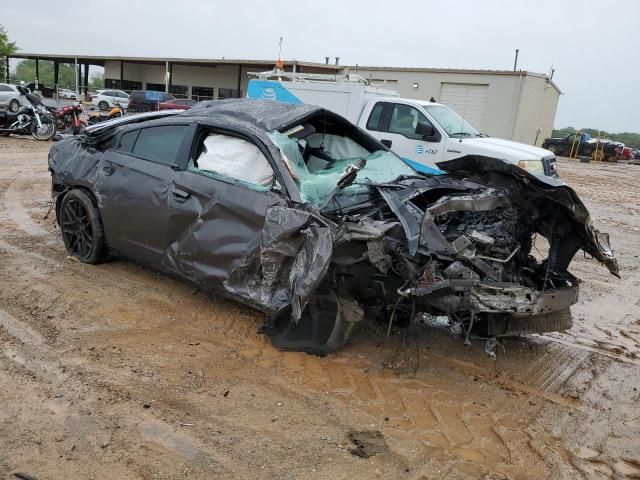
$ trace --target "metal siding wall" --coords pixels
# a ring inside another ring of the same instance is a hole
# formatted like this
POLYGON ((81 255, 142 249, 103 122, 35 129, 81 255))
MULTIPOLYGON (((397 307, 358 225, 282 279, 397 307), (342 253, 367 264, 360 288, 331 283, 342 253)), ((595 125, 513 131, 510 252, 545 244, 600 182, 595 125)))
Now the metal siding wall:
MULTIPOLYGON (((372 78, 382 80, 387 79, 395 81, 395 88, 402 97, 429 100, 432 96, 439 102, 442 84, 450 83, 483 85, 487 86, 487 96, 485 112, 482 128, 483 132, 495 137, 510 139, 513 122, 519 76, 503 75, 487 73, 441 72, 366 70, 359 68, 356 72, 366 78, 372 78), (414 82, 418 84, 418 88, 413 87, 414 82)), ((356 74, 355 70, 349 71, 356 74)))
POLYGON ((488 91, 488 85, 463 84, 459 83, 442 83, 439 102, 449 106, 471 124, 477 128, 482 132, 484 128, 487 105, 488 91))
POLYGON ((526 76, 523 84, 522 93, 514 127, 514 140, 533 145, 536 137, 536 131, 539 127, 542 131, 538 136, 537 146, 540 146, 543 138, 551 136, 559 95, 557 90, 543 78, 530 76, 526 76))

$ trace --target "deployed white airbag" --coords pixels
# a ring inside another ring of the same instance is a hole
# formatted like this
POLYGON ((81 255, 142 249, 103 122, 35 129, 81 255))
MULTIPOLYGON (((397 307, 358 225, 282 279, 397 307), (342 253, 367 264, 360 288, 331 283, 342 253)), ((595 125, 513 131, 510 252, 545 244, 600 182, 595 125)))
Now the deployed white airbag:
POLYGON ((213 172, 249 183, 264 186, 270 186, 273 182, 273 171, 265 156, 254 144, 244 139, 240 138, 217 134, 210 134, 204 141, 204 148, 197 160, 197 169, 213 172))

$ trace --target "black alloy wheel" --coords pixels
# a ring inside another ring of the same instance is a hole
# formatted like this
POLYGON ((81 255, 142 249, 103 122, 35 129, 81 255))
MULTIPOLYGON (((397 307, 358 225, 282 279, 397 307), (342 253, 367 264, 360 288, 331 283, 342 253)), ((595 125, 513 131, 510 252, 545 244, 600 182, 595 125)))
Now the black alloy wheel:
POLYGON ((64 243, 69 255, 76 257, 82 262, 92 264, 97 263, 102 259, 104 250, 104 232, 99 212, 88 194, 80 190, 72 190, 64 196, 60 206, 58 219, 64 243))

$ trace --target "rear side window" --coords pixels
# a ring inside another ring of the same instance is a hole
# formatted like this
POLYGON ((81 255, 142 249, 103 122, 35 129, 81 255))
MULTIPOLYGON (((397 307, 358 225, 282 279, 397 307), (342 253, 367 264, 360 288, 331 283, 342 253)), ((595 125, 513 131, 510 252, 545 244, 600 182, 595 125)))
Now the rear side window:
POLYGON ((178 153, 187 132, 188 127, 185 125, 169 125, 141 129, 132 149, 133 155, 151 161, 168 165, 178 165, 178 153))
POLYGON ((134 145, 138 135, 139 130, 135 130, 133 131, 124 133, 121 137, 118 147, 118 150, 129 153, 132 151, 134 145))
POLYGON ((372 110, 369 118, 366 125, 367 130, 376 131, 381 131, 381 127, 382 115, 384 107, 384 103, 377 103, 372 110))

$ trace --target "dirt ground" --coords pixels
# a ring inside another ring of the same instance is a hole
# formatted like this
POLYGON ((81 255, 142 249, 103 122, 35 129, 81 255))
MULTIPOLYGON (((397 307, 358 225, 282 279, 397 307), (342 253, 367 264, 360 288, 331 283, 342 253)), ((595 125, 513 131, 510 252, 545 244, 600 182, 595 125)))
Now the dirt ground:
POLYGON ((594 260, 577 255, 571 271, 584 280, 572 330, 562 333, 505 340, 495 361, 484 355, 481 341, 468 348, 440 328, 424 326, 407 341, 398 332, 388 341, 373 330, 362 331, 346 350, 326 358, 276 351, 257 332, 261 317, 243 306, 195 292, 192 288, 128 262, 113 261, 95 267, 68 259, 52 214, 46 217, 51 202, 46 161, 49 144, 18 138, 0 139, 0 478, 13 478, 18 471, 37 479, 377 479, 441 479, 640 478, 640 241, 640 166, 559 162, 560 175, 580 193, 599 228, 610 233, 621 264, 622 280, 614 278, 594 260))

